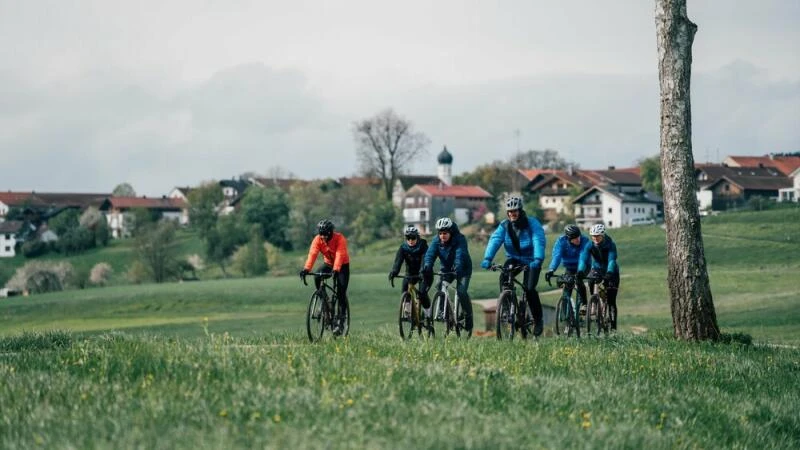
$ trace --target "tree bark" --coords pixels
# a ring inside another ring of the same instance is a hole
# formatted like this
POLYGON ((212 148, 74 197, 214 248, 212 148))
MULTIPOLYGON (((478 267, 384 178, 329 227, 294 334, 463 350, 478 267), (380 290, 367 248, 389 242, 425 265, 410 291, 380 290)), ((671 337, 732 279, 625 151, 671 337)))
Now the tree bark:
POLYGON ((660 153, 668 266, 668 286, 671 298, 671 307, 675 337, 687 340, 715 340, 720 337, 707 272, 696 193, 696 183, 691 141, 691 118, 690 85, 692 56, 691 49, 697 26, 687 18, 686 0, 656 0, 655 14, 659 67, 660 95, 660 153))

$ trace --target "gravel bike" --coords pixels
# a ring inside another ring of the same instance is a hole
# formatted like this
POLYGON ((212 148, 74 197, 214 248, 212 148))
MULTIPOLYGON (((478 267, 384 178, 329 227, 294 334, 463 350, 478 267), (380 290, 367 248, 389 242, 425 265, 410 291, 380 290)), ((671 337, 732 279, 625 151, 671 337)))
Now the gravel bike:
MULTIPOLYGON (((349 334, 350 319, 349 302, 345 297, 343 305, 339 305, 339 313, 337 313, 338 284, 335 277, 331 285, 327 280, 333 277, 331 272, 312 272, 307 274, 320 279, 320 285, 311 296, 308 307, 306 318, 306 324, 308 337, 311 342, 316 342, 321 339, 326 329, 330 331, 334 337, 345 336, 349 334)), ((301 279, 304 285, 308 285, 304 275, 301 279)))
POLYGON ((434 328, 430 318, 423 318, 423 313, 418 291, 416 285, 421 279, 419 275, 398 275, 389 279, 393 288, 394 286, 394 278, 402 278, 408 280, 408 290, 402 293, 401 297, 398 321, 400 337, 406 340, 412 338, 415 332, 420 336, 426 335, 428 337, 434 337, 434 328))
POLYGON ((506 339, 513 340, 515 334, 519 331, 523 339, 533 335, 533 317, 527 301, 524 286, 514 276, 520 272, 528 269, 526 265, 519 265, 507 267, 499 264, 494 264, 489 269, 493 271, 502 271, 502 290, 497 300, 496 319, 496 336, 498 340, 506 339), (522 291, 522 296, 518 299, 516 291, 518 285, 522 291))
POLYGON ((593 291, 590 296, 587 307, 586 320, 587 324, 587 334, 591 333, 592 323, 596 324, 597 333, 598 337, 602 333, 609 334, 611 323, 611 312, 607 300, 607 291, 602 277, 597 272, 590 272, 586 279, 594 286, 593 291))
MULTIPOLYGON (((562 288, 562 294, 556 307, 556 315, 554 325, 554 331, 556 335, 566 334, 568 336, 575 334, 576 337, 580 337, 580 311, 582 300, 575 287, 578 280, 575 274, 567 273, 555 275, 558 287, 562 288), (576 291, 576 296, 572 296, 573 289, 576 291)), ((552 285, 549 280, 548 284, 552 285)))
POLYGON ((471 337, 472 330, 466 330, 466 314, 459 299, 456 287, 456 272, 440 272, 433 274, 439 277, 438 289, 433 298, 433 308, 434 320, 445 324, 445 335, 449 335, 453 330, 458 336, 471 337))

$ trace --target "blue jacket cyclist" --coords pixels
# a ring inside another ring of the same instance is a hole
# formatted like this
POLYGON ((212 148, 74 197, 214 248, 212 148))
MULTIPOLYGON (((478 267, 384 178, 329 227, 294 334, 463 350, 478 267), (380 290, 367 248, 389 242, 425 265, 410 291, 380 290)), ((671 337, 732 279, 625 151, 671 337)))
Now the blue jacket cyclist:
POLYGON ((468 291, 469 284, 472 273, 472 263, 466 238, 460 231, 457 225, 450 218, 444 217, 436 221, 437 235, 433 237, 424 258, 423 271, 423 286, 431 286, 433 279, 433 266, 436 260, 439 259, 441 272, 455 272, 457 292, 460 304, 465 314, 465 325, 468 335, 471 336, 473 325, 473 316, 472 307, 468 291))
POLYGON ((588 253, 593 245, 590 239, 583 235, 578 226, 571 224, 564 227, 564 235, 558 238, 553 247, 551 256, 551 260, 548 271, 545 274, 545 280, 549 283, 555 271, 563 263, 566 272, 574 275, 578 275, 579 279, 576 282, 576 287, 583 302, 587 301, 586 288, 581 278, 588 272, 589 257, 588 253))
MULTIPOLYGON (((534 336, 541 335, 543 328, 542 320, 543 314, 540 298, 536 289, 545 255, 546 242, 543 228, 541 224, 536 218, 527 216, 523 208, 523 203, 521 197, 511 197, 506 200, 507 219, 503 220, 489 239, 481 266, 486 269, 490 268, 494 257, 503 245, 507 259, 503 266, 512 267, 522 265, 526 267, 523 283, 525 287, 525 294, 534 319, 534 336)), ((503 281, 501 276, 500 285, 503 281)))
MULTIPOLYGON (((619 266, 617 262, 617 249, 615 244, 611 237, 606 234, 606 227, 602 224, 596 224, 590 228, 590 236, 593 244, 588 250, 587 255, 592 258, 591 270, 598 278, 602 277, 606 290, 608 303, 612 321, 611 326, 612 330, 616 330, 617 324, 617 297, 620 281, 620 273, 619 266)), ((594 287, 594 282, 590 280, 589 285, 590 292, 594 287)))

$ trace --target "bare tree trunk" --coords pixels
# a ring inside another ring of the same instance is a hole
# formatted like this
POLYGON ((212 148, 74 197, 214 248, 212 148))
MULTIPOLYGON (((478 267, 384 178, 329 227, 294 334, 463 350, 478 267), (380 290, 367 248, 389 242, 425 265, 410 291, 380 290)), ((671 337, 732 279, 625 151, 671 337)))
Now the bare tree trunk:
POLYGON ((720 337, 708 277, 697 200, 691 140, 691 118, 690 85, 692 56, 691 49, 697 26, 687 18, 686 0, 656 0, 655 16, 659 65, 661 123, 660 150, 668 264, 668 284, 670 293, 674 333, 675 337, 687 340, 715 340, 720 337))

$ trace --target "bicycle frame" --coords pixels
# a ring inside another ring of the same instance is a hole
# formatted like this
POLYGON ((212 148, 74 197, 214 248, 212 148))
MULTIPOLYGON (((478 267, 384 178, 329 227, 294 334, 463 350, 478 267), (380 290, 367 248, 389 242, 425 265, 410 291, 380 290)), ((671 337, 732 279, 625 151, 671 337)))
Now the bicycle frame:
MULTIPOLYGON (((349 307, 346 300, 343 305, 338 305, 338 285, 334 277, 332 286, 328 283, 328 279, 333 277, 332 272, 312 272, 307 274, 320 279, 320 286, 315 290, 310 299, 306 320, 308 337, 312 343, 321 339, 326 329, 331 331, 332 335, 337 336, 336 329, 337 325, 341 325, 338 335, 345 336, 349 335, 349 324, 350 320, 349 307), (319 330, 312 330, 314 326, 319 326, 319 330), (342 312, 337 314, 337 307, 342 312), (338 324, 339 320, 343 323, 338 324)), ((302 277, 304 285, 308 285, 306 278, 302 277)))
MULTIPOLYGON (((564 330, 569 337, 574 333, 576 337, 580 337, 580 308, 582 300, 580 294, 576 288, 578 280, 576 274, 564 273, 555 275, 557 282, 557 286, 562 288, 562 294, 556 308, 556 319, 554 325, 555 334, 560 335, 561 331, 562 321, 565 328, 564 330), (572 290, 576 290, 576 296, 572 296, 572 290)), ((549 281, 548 284, 552 285, 549 281)))
POLYGON ((408 280, 408 288, 401 295, 400 309, 398 323, 400 336, 404 339, 412 338, 415 328, 420 336, 423 334, 423 328, 427 329, 429 338, 434 335, 433 325, 427 324, 423 324, 422 315, 422 309, 416 284, 420 281, 421 277, 417 275, 399 275, 394 277, 390 278, 390 283, 394 288, 394 278, 402 278, 408 280), (404 330, 405 326, 410 326, 410 329, 404 330))
POLYGON ((611 322, 610 309, 607 300, 607 289, 601 277, 596 276, 592 276, 587 278, 593 285, 594 288, 589 300, 587 307, 587 332, 590 332, 592 315, 594 317, 597 325, 597 335, 604 333, 608 335, 611 322))
POLYGON ((533 317, 525 297, 525 290, 522 282, 516 279, 516 275, 527 269, 527 265, 519 265, 508 267, 496 263, 489 268, 493 271, 500 271, 503 276, 502 290, 498 296, 496 314, 496 338, 501 341, 504 337, 513 340, 516 330, 520 328, 523 340, 532 334, 533 317), (521 299, 517 297, 516 290, 518 285, 523 293, 521 299))
POLYGON ((446 278, 451 276, 456 277, 456 272, 440 272, 433 274, 439 277, 438 288, 433 300, 434 312, 436 321, 445 322, 447 335, 454 329, 458 336, 461 336, 462 331, 467 331, 463 320, 463 311, 460 303, 456 286, 457 280, 449 281, 446 278), (451 290, 453 293, 452 297, 450 294, 451 290))

